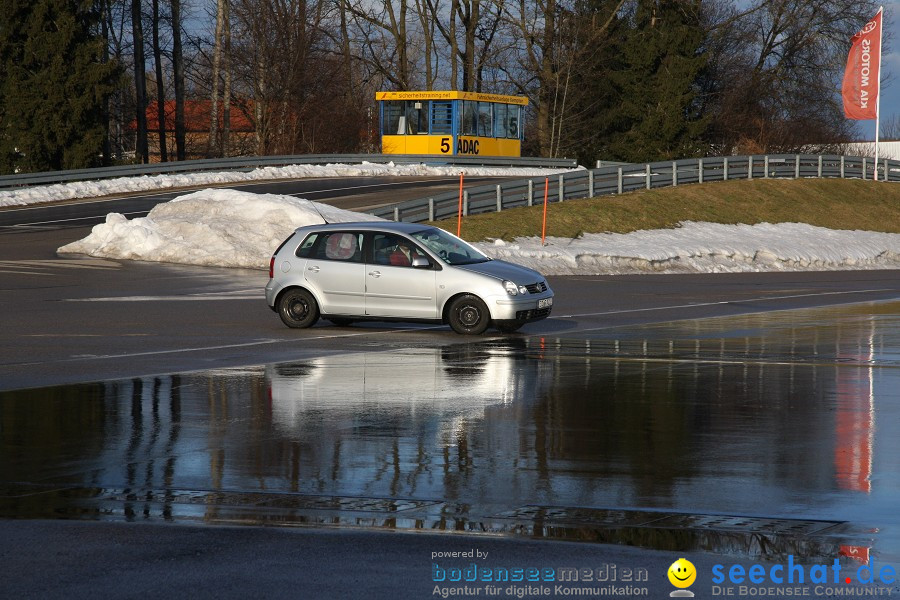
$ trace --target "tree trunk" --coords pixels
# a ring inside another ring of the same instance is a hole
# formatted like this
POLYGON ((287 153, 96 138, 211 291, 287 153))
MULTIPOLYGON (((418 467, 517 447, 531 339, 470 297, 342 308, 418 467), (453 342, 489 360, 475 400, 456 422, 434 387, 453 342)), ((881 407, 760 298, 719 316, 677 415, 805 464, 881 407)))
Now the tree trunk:
POLYGON ((401 90, 407 90, 411 89, 411 83, 408 56, 407 23, 408 0, 400 0, 400 16, 399 21, 395 23, 396 39, 398 43, 399 78, 401 83, 401 90))
POLYGON ((451 66, 451 90, 459 90, 458 79, 458 44, 456 36, 456 15, 459 10, 459 0, 452 0, 450 14, 451 15, 449 27, 451 66))
POLYGON ((265 155, 268 133, 268 124, 266 100, 267 87, 266 82, 266 67, 261 53, 256 56, 255 74, 255 99, 254 106, 256 134, 256 153, 259 157, 265 155))
POLYGON ((136 102, 136 123, 137 127, 135 157, 139 163, 147 163, 149 159, 146 112, 147 102, 144 58, 141 1, 137 0, 132 0, 131 5, 132 27, 134 46, 135 82, 136 102))
POLYGON ((475 70, 475 57, 476 53, 475 42, 476 29, 480 19, 480 0, 466 0, 467 8, 467 18, 465 22, 465 46, 464 83, 466 91, 476 91, 475 70))
POLYGON ((162 67, 161 47, 159 41, 159 0, 152 0, 152 7, 153 11, 152 20, 152 40, 154 59, 156 86, 159 149, 161 162, 168 162, 166 143, 165 95, 162 67))
POLYGON ((423 33, 423 50, 425 66, 425 90, 432 90, 435 77, 433 71, 433 65, 432 60, 434 40, 434 27, 433 23, 428 17, 428 13, 424 4, 421 0, 416 0, 416 10, 418 14, 423 33))
POLYGON ((211 102, 210 129, 207 147, 207 157, 212 158, 216 153, 218 138, 218 115, 219 83, 221 67, 222 41, 222 35, 224 20, 225 0, 217 0, 217 8, 214 49, 212 72, 211 93, 211 102))
POLYGON ((555 0, 546 0, 542 10, 545 24, 542 43, 543 52, 540 61, 540 72, 539 79, 541 83, 541 88, 538 93, 539 98, 537 131, 541 155, 548 157, 552 155, 552 128, 551 95, 550 87, 554 81, 553 53, 555 49, 556 5, 555 0))
MULTIPOLYGON (((102 151, 102 166, 108 166, 112 164, 112 158, 110 134, 110 125, 111 115, 110 104, 112 95, 104 100, 103 104, 104 124, 104 137, 102 151)), ((101 34, 104 44, 101 59, 102 64, 107 64, 110 58, 109 47, 110 46, 108 17, 110 9, 108 0, 102 1, 102 15, 101 34)))
POLYGON ((230 152, 230 134, 231 130, 230 115, 231 77, 231 39, 230 16, 229 0, 223 0, 224 8, 224 34, 223 47, 224 69, 223 106, 223 123, 221 156, 228 156, 230 152))
POLYGON ((182 161, 186 159, 185 144, 185 119, 184 110, 185 82, 183 53, 181 35, 181 0, 171 0, 172 18, 173 48, 174 89, 175 97, 175 131, 176 159, 182 161))
POLYGON ((348 0, 340 0, 340 33, 342 41, 342 51, 343 55, 346 90, 349 92, 354 89, 353 83, 352 58, 349 33, 347 21, 347 12, 348 0))

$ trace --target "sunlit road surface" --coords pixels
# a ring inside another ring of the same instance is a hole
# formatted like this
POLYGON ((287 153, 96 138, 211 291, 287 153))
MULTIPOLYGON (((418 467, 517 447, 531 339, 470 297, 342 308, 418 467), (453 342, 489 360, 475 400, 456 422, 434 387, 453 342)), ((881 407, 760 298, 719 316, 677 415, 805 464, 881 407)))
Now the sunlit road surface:
POLYGON ((569 338, 535 336, 466 341, 439 348, 375 345, 370 351, 329 355, 296 362, 1 393, 0 407, 0 517, 230 524, 303 525, 489 534, 620 543, 670 551, 712 551, 744 557, 831 559, 849 547, 900 565, 900 434, 900 302, 777 312, 604 329, 569 338))

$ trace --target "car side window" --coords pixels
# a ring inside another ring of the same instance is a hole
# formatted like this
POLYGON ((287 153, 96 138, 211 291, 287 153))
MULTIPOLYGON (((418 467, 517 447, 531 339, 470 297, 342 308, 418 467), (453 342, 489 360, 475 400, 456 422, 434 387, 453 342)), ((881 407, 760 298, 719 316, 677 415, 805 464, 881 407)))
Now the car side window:
POLYGON ((374 233, 373 238, 373 260, 374 264, 408 267, 412 265, 413 258, 423 257, 429 260, 427 255, 410 240, 402 236, 384 233, 374 233))
POLYGON ((296 252, 296 255, 301 258, 309 258, 312 256, 313 248, 319 236, 319 233, 313 233, 308 235, 296 252))
POLYGON ((329 232, 317 234, 317 238, 310 249, 309 258, 313 258, 349 262, 362 262, 362 243, 363 237, 362 233, 344 232, 329 232))

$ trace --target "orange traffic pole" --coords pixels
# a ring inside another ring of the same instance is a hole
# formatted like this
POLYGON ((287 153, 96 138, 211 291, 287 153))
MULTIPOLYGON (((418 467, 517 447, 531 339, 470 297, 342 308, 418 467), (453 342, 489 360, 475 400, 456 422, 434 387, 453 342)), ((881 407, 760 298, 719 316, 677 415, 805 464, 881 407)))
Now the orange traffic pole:
POLYGON ((461 171, 460 176, 459 197, 458 214, 458 218, 457 237, 459 237, 461 233, 461 221, 463 210, 463 185, 464 175, 461 171))
POLYGON ((544 204, 543 209, 542 232, 542 247, 544 244, 546 234, 546 230, 547 208, 548 202, 549 180, 548 176, 545 180, 545 185, 544 204))

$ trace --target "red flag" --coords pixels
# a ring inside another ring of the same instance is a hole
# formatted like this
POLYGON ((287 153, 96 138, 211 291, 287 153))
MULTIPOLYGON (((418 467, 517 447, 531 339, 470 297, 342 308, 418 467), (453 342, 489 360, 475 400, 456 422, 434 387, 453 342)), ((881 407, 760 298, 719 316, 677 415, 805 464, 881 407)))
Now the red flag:
POLYGON ((842 93, 845 116, 849 119, 866 120, 877 118, 877 101, 880 85, 879 75, 881 50, 882 20, 882 10, 880 9, 874 18, 861 30, 851 38, 851 45, 842 85, 842 93))

